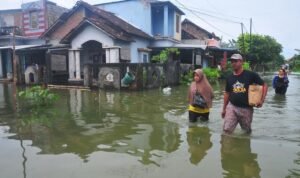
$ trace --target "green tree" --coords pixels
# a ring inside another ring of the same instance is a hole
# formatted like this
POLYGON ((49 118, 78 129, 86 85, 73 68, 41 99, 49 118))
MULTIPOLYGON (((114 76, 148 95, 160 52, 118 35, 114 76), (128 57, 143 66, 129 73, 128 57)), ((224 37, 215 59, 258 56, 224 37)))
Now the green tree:
POLYGON ((288 62, 292 71, 296 72, 300 72, 300 55, 294 55, 288 62))
POLYGON ((181 52, 177 49, 179 48, 167 48, 163 50, 158 54, 152 57, 151 60, 153 62, 158 62, 165 63, 168 59, 170 55, 175 54, 177 57, 180 53, 181 52))
POLYGON ((258 65, 263 65, 269 62, 275 63, 279 63, 283 62, 283 56, 279 54, 282 52, 282 45, 276 41, 273 37, 266 35, 252 34, 251 37, 251 45, 250 42, 250 34, 246 33, 247 34, 241 35, 238 38, 238 46, 241 52, 246 56, 246 60, 250 61, 252 66, 255 65, 260 64, 258 65))

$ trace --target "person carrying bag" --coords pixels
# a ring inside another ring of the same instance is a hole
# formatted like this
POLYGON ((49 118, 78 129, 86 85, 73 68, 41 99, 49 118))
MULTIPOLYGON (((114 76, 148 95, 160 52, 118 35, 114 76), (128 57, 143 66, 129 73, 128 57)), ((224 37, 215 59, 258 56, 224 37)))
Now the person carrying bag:
POLYGON ((189 104, 188 108, 189 114, 189 121, 192 122, 196 122, 199 117, 201 121, 208 121, 209 119, 209 115, 210 109, 212 106, 212 101, 213 97, 214 97, 212 88, 205 75, 201 69, 196 69, 194 72, 194 80, 190 85, 189 89, 188 90, 188 98, 189 104))

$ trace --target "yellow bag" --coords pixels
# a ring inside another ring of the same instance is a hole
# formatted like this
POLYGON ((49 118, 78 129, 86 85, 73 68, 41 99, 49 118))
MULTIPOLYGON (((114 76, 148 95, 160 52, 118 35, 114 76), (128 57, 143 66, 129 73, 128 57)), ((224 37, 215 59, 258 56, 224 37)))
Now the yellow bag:
POLYGON ((262 93, 263 86, 259 85, 249 85, 248 96, 249 105, 251 106, 255 106, 261 101, 262 95, 263 91, 262 93))

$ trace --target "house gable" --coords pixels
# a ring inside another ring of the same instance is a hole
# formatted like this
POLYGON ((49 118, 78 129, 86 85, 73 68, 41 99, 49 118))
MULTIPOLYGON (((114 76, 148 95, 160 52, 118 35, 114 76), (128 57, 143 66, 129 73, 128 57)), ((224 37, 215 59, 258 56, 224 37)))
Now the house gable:
POLYGON ((75 28, 86 19, 93 22, 91 23, 95 24, 102 29, 106 31, 114 36, 121 38, 125 36, 137 36, 148 39, 152 39, 152 37, 140 30, 132 26, 132 25, 117 17, 112 13, 102 10, 101 10, 82 1, 78 1, 71 11, 66 14, 62 15, 59 19, 48 31, 44 33, 42 37, 47 37, 53 40, 58 40, 62 39, 71 32, 71 30, 75 28))
POLYGON ((117 16, 125 20, 136 27, 149 34, 152 34, 152 30, 151 25, 152 27, 151 18, 151 12, 150 3, 146 1, 134 0, 131 0, 127 1, 121 1, 106 3, 94 5, 97 7, 104 10, 112 12, 117 16))
POLYGON ((87 25, 85 25, 80 32, 76 35, 74 35, 70 42, 73 49, 74 48, 81 48, 84 43, 88 41, 96 41, 102 44, 103 47, 109 47, 114 45, 114 39, 109 35, 105 32, 103 31, 91 24, 87 25))
MULTIPOLYGON (((49 30, 45 35, 46 37, 47 35, 50 40, 60 40, 65 36, 73 29, 80 24, 80 22, 84 19, 85 13, 84 8, 81 8, 76 11, 77 12, 72 13, 69 17, 66 17, 63 16, 57 21, 53 27, 49 29, 49 30), (59 27, 54 27, 57 26, 59 27), (49 33, 49 37, 48 35, 49 33)), ((66 14, 64 15, 66 16, 66 14)))

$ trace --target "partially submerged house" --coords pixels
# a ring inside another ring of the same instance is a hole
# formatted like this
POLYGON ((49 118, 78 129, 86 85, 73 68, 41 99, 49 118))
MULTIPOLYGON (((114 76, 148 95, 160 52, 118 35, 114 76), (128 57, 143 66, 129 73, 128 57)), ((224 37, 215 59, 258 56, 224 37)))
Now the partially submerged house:
MULTIPOLYGON (((60 16, 40 37, 47 42, 46 44, 17 50, 17 53, 20 59, 20 78, 22 83, 26 82, 27 75, 33 71, 34 66, 38 66, 39 71, 33 76, 37 76, 45 82, 55 84, 65 83, 82 85, 84 82, 84 78, 92 78, 99 84, 98 78, 103 75, 100 70, 100 66, 104 66, 104 64, 132 64, 149 63, 151 56, 166 48, 177 48, 181 51, 180 62, 192 65, 201 65, 204 67, 217 63, 211 61, 210 54, 207 50, 211 45, 212 40, 220 39, 213 34, 201 28, 190 21, 186 20, 181 23, 181 19, 184 14, 179 8, 169 1, 145 0, 125 0, 121 1, 100 4, 93 6, 79 0, 74 7, 69 11, 60 16), (85 71, 86 70, 92 70, 92 76, 85 71)), ((110 81, 113 78, 120 78, 120 70, 114 70, 116 65, 111 65, 109 71, 117 75, 108 75, 109 72, 105 72, 105 76, 111 76, 105 79, 110 81)), ((176 67, 172 70, 178 73, 180 69, 176 67)))
POLYGON ((39 39, 39 37, 61 14, 68 9, 61 7, 50 1, 46 0, 39 0, 22 4, 21 9, 4 10, 0 10, 0 79, 6 79, 10 80, 12 78, 13 68, 13 56, 14 50, 17 50, 38 45, 45 44, 45 40, 39 39))
MULTIPOLYGON (((87 64, 97 65, 106 63, 112 63, 148 62, 147 58, 144 60, 144 55, 149 55, 150 49, 147 48, 153 39, 153 37, 116 16, 112 13, 90 5, 82 1, 78 1, 74 7, 69 11, 61 16, 42 36, 47 42, 46 46, 35 47, 24 50, 19 50, 18 53, 20 57, 21 63, 29 64, 27 58, 31 58, 33 53, 39 53, 39 59, 44 59, 44 67, 47 67, 48 82, 53 83, 64 83, 83 84, 83 67, 87 64)), ((22 73, 24 72, 26 68, 22 68, 22 73)), ((97 76, 97 71, 92 72, 97 76)), ((92 70, 98 70, 96 67, 92 70)))

